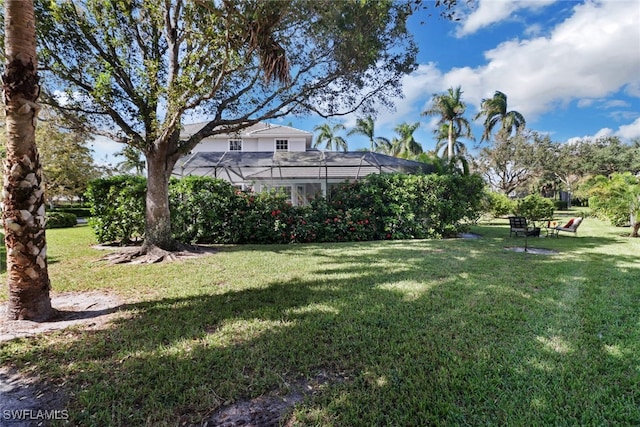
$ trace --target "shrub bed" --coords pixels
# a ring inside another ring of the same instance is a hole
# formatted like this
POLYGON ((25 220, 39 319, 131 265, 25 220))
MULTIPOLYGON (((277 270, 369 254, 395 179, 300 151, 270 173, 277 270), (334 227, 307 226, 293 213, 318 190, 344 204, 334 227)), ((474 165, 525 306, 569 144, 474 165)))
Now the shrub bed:
POLYGON ((54 211, 52 212, 46 212, 45 216, 46 218, 46 229, 59 228, 66 228, 75 226, 77 223, 77 216, 71 213, 59 212, 54 211))
MULTIPOLYGON (((327 198, 315 198, 306 206, 291 206, 284 194, 273 192, 258 193, 239 191, 225 181, 206 177, 189 177, 171 181, 169 193, 174 237, 179 241, 193 243, 281 243, 358 241, 388 239, 439 238, 454 235, 468 228, 465 221, 476 217, 481 208, 483 182, 479 176, 382 174, 371 175, 360 181, 343 183, 332 188, 327 198)), ((136 177, 116 177, 92 182, 86 198, 91 202, 92 225, 100 242, 127 241, 142 235, 144 228, 144 179, 136 177)))

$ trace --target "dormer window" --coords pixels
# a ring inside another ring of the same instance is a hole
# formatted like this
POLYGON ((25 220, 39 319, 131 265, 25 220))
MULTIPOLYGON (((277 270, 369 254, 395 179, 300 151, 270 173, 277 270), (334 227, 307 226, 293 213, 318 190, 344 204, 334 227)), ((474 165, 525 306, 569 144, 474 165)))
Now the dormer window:
POLYGON ((242 151, 242 140, 229 140, 229 151, 242 151))
POLYGON ((275 150, 278 151, 289 151, 289 149, 288 140, 280 139, 276 139, 275 142, 275 150))

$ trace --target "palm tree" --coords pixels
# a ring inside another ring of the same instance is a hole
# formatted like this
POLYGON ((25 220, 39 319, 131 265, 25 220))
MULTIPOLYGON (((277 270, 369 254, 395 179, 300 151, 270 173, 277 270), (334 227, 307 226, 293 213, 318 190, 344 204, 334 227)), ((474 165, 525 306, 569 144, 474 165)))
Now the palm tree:
POLYGON ((114 155, 124 157, 124 160, 118 163, 116 167, 124 172, 128 172, 134 170, 136 175, 142 176, 144 171, 145 166, 145 162, 142 157, 142 152, 132 146, 128 145, 114 155))
POLYGON ((391 144, 393 155, 399 157, 407 158, 414 157, 424 151, 422 147, 415 139, 413 134, 420 125, 421 123, 417 122, 412 124, 404 123, 398 125, 394 129, 399 137, 392 140, 391 144))
POLYGON ((366 136, 369 140, 370 144, 370 151, 375 152, 382 148, 390 143, 388 139, 383 137, 375 137, 374 126, 374 121, 371 115, 363 119, 359 117, 356 121, 356 127, 349 131, 347 135, 350 136, 356 134, 362 135, 366 136))
POLYGON ((7 279, 9 290, 7 313, 9 320, 28 320, 41 321, 50 318, 54 312, 51 306, 50 287, 46 255, 44 187, 42 169, 35 140, 35 127, 40 107, 36 104, 40 91, 38 83, 34 10, 33 0, 5 0, 5 54, 6 62, 3 77, 3 87, 6 110, 5 122, 7 131, 6 155, 3 188, 4 209, 2 214, 7 254, 7 279))
MULTIPOLYGON (((449 124, 442 124, 434 131, 436 138, 436 143, 435 152, 438 153, 442 151, 441 157, 448 158, 448 154, 449 124)), ((459 138, 459 131, 456 126, 454 126, 453 135, 453 149, 454 157, 465 156, 467 153, 467 149, 464 143, 459 138)), ((471 139, 473 139, 471 135, 471 139)))
POLYGON ((455 156, 450 160, 447 159, 438 155, 436 151, 431 151, 427 152, 423 152, 413 159, 433 166, 434 173, 439 175, 452 174, 470 175, 469 161, 463 156, 455 156))
POLYGON ((336 135, 340 131, 345 130, 345 126, 341 124, 338 124, 331 126, 327 123, 313 127, 315 132, 319 132, 313 146, 316 148, 324 143, 326 150, 333 150, 334 144, 336 150, 347 151, 347 143, 343 137, 336 135))
POLYGON ((483 116, 486 116, 484 123, 484 132, 480 141, 489 140, 492 132, 497 123, 501 121, 501 128, 499 132, 509 135, 514 131, 517 133, 525 127, 526 123, 524 116, 516 110, 507 111, 507 96, 500 91, 496 91, 493 97, 488 99, 483 99, 481 103, 481 110, 473 120, 476 120, 483 116))
POLYGON ((448 145, 447 156, 450 160, 454 155, 454 126, 458 129, 458 136, 468 137, 472 135, 470 125, 468 121, 463 115, 466 109, 466 105, 461 100, 462 94, 461 87, 454 88, 449 88, 447 94, 435 94, 432 99, 432 106, 421 114, 424 116, 440 116, 439 125, 448 124, 448 145))

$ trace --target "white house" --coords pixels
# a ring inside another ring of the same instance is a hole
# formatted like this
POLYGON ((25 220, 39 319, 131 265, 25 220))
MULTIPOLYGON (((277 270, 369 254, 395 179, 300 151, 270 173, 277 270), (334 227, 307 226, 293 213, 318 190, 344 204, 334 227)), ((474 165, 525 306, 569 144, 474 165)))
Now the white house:
MULTIPOLYGON (((192 150, 190 154, 179 160, 173 172, 174 176, 180 177, 189 175, 212 176, 226 180, 242 189, 257 191, 273 189, 283 191, 291 197, 291 204, 300 205, 319 194, 326 195, 331 186, 349 180, 356 180, 372 173, 406 172, 404 173, 432 172, 430 165, 419 162, 406 160, 368 151, 340 152, 321 151, 312 148, 312 133, 286 126, 260 122, 237 133, 216 135, 206 138, 192 150)), ((205 124, 199 123, 185 126, 181 136, 187 138, 201 128, 205 124)))

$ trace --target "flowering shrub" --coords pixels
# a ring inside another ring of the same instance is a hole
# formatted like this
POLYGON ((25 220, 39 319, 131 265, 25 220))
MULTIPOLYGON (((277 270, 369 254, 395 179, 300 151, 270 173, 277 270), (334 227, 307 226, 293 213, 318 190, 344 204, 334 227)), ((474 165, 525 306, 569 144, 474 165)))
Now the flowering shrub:
MULTIPOLYGON (((170 202, 174 237, 182 242, 219 243, 257 243, 261 244, 319 242, 361 241, 391 239, 438 238, 454 235, 466 228, 465 220, 476 217, 480 209, 483 184, 479 176, 386 174, 382 175, 371 175, 360 181, 342 183, 332 188, 326 199, 322 197, 312 199, 307 206, 292 206, 283 193, 271 192, 254 193, 237 190, 225 181, 204 177, 188 177, 170 182, 170 202)), ((100 242, 105 237, 114 234, 98 234, 100 242)))

